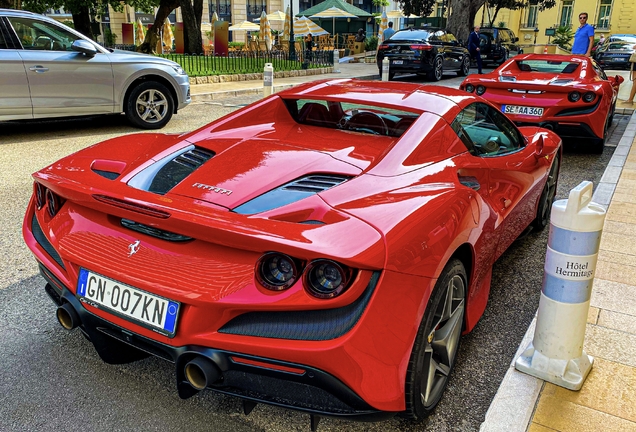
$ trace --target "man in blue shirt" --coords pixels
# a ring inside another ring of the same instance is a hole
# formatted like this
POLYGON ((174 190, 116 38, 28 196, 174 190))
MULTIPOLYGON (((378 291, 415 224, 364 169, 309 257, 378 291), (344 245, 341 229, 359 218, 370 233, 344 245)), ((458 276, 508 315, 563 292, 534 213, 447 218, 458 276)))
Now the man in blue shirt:
POLYGON ((480 28, 479 26, 474 26, 474 31, 470 33, 468 40, 468 49, 472 58, 476 61, 478 69, 478 73, 482 75, 482 61, 480 51, 480 38, 479 34, 480 28))
POLYGON ((588 14, 584 12, 579 14, 579 19, 580 27, 576 31, 572 48, 572 54, 584 55, 590 57, 594 41, 594 29, 592 25, 587 24, 588 14))
POLYGON ((385 41, 391 37, 395 32, 395 31, 393 28, 393 22, 391 21, 389 22, 388 23, 388 28, 383 31, 383 41, 385 41))

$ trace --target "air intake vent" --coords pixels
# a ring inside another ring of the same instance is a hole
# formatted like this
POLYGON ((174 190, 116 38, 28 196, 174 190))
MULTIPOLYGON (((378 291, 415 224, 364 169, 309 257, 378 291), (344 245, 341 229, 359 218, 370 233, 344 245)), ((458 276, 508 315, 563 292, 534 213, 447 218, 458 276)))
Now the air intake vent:
POLYGON ((260 213, 298 201, 309 196, 317 194, 341 184, 349 179, 349 176, 326 174, 313 174, 295 180, 279 187, 255 198, 234 209, 233 211, 240 214, 255 214, 260 213))
POLYGON ((173 159, 167 162, 162 168, 158 170, 148 189, 151 192, 159 194, 165 194, 198 168, 214 156, 215 153, 205 149, 199 148, 193 148, 180 154, 173 159))
POLYGON ((283 190, 296 191, 314 193, 319 193, 330 188, 342 183, 349 178, 344 176, 322 175, 311 175, 297 180, 282 187, 283 190))

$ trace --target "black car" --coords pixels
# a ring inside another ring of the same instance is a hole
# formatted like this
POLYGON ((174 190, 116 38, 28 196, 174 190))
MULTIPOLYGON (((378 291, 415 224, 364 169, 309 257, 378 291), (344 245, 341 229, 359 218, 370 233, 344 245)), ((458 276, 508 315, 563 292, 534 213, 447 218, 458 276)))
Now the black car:
POLYGON ((480 30, 480 53, 482 58, 482 62, 489 63, 501 64, 508 59, 510 52, 518 52, 519 48, 517 44, 518 40, 513 31, 506 28, 482 27, 480 30))
POLYGON ((598 64, 602 66, 605 69, 610 69, 624 68, 629 69, 631 65, 629 61, 631 55, 634 51, 634 46, 636 46, 636 42, 620 41, 605 42, 596 50, 594 57, 598 64))
POLYGON ((377 64, 381 76, 383 58, 389 58, 389 79, 393 78, 396 73, 406 73, 425 74, 428 80, 439 81, 446 70, 456 72, 460 76, 468 75, 470 67, 470 55, 467 49, 458 42, 454 35, 443 29, 427 28, 410 28, 398 31, 389 39, 385 41, 378 47, 377 56, 377 64))

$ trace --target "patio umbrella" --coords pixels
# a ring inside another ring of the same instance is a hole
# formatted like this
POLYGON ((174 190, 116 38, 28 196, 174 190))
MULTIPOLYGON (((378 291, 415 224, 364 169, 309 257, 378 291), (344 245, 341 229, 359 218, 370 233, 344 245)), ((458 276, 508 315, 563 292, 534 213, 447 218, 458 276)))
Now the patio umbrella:
POLYGON ((286 18, 284 22, 283 34, 282 35, 281 39, 285 40, 289 40, 290 38, 290 18, 289 20, 290 14, 290 6, 288 6, 286 10, 286 18))
POLYGON ((162 27, 162 41, 164 45, 166 50, 171 51, 174 38, 174 37, 170 22, 167 16, 162 27))
POLYGON ((271 50, 272 42, 271 28, 270 23, 265 12, 266 11, 262 11, 260 22, 260 30, 259 28, 260 35, 260 39, 265 42, 266 48, 269 52, 271 50))
POLYGON ((294 32, 296 36, 304 36, 310 33, 314 36, 324 35, 329 33, 312 21, 306 17, 302 17, 294 21, 294 32))
POLYGON ((246 31, 258 31, 261 29, 258 25, 248 21, 242 21, 238 23, 228 27, 229 32, 230 31, 235 31, 239 30, 246 31))
POLYGON ((335 36, 335 18, 357 18, 357 16, 336 7, 331 7, 311 16, 311 18, 332 18, 333 25, 332 29, 335 36))
POLYGON ((136 25, 135 36, 137 44, 137 45, 141 45, 145 38, 144 26, 139 18, 136 25))
POLYGON ((279 10, 279 11, 274 12, 267 15, 268 20, 271 21, 283 21, 287 20, 288 15, 279 10))
POLYGON ((386 11, 383 11, 381 17, 380 28, 379 26, 378 43, 379 43, 383 42, 384 38, 384 30, 388 28, 388 20, 386 11))

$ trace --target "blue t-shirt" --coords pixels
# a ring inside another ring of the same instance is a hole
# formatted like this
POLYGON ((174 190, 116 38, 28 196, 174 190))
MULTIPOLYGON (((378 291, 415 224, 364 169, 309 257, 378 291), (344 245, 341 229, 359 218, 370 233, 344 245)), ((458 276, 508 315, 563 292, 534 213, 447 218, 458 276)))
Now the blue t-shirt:
POLYGON ((572 54, 576 54, 583 55, 587 54, 590 42, 589 38, 594 36, 594 27, 586 23, 583 27, 579 27, 576 31, 574 38, 574 42, 572 48, 572 54))
POLYGON ((383 40, 385 41, 391 37, 396 31, 391 27, 389 27, 383 31, 383 40))

